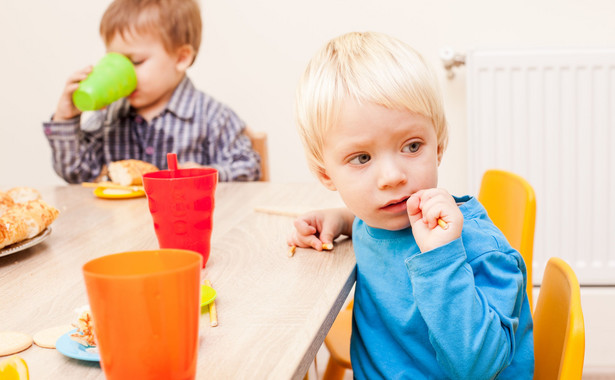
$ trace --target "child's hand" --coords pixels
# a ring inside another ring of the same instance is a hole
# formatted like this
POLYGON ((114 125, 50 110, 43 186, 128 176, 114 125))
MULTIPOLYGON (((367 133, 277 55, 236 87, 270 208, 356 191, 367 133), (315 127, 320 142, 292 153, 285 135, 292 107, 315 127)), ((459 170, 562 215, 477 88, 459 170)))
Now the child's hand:
POLYGON ((53 117, 53 121, 63 121, 68 120, 76 116, 81 114, 81 112, 74 104, 72 98, 73 93, 77 90, 81 81, 87 78, 87 76, 92 72, 92 66, 88 66, 72 74, 68 79, 62 94, 60 98, 55 112, 53 117))
POLYGON ((346 209, 326 209, 311 212, 300 216, 294 222, 295 229, 291 235, 287 240, 289 246, 306 247, 311 247, 322 252, 322 245, 326 243, 332 243, 334 239, 343 234, 349 236, 352 234, 352 224, 354 217, 350 211, 346 209))
POLYGON ((463 216, 454 199, 448 192, 442 189, 429 189, 419 191, 413 194, 407 201, 407 209, 414 237, 421 251, 425 252, 436 248, 446 244, 460 237, 463 225, 463 216), (441 219, 448 224, 446 230, 438 225, 438 219, 441 219))

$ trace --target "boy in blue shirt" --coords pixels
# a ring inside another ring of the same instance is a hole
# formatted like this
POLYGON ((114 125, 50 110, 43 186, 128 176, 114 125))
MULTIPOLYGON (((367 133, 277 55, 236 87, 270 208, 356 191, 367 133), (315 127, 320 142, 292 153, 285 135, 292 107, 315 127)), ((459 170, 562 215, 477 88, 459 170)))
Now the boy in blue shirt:
POLYGON ((176 152, 181 168, 207 166, 217 168, 219 181, 254 180, 260 178, 260 157, 252 148, 249 138, 244 134, 245 124, 230 108, 195 88, 185 72, 194 62, 200 46, 202 25, 200 9, 196 0, 115 0, 110 4, 101 20, 100 33, 108 52, 116 52, 127 56, 134 63, 137 79, 137 88, 132 94, 96 112, 82 123, 80 110, 73 105, 72 94, 92 70, 91 66, 78 71, 68 79, 51 121, 43 124, 45 134, 51 146, 54 170, 68 183, 77 183, 95 180, 110 162, 127 159, 137 159, 151 163, 162 169, 167 168, 166 153, 176 152))
POLYGON ((357 263, 357 276, 354 300, 351 359, 354 375, 357 379, 446 379, 532 379, 534 366, 532 317, 526 293, 526 269, 521 255, 510 246, 503 235, 491 221, 482 205, 473 197, 453 197, 446 190, 437 188, 438 168, 447 143, 447 126, 436 78, 419 54, 399 40, 378 33, 349 33, 332 40, 311 59, 297 90, 296 111, 298 126, 310 167, 324 186, 339 193, 347 208, 320 210, 301 215, 294 223, 295 229, 288 240, 289 245, 322 250, 322 245, 343 234, 352 237, 357 263))

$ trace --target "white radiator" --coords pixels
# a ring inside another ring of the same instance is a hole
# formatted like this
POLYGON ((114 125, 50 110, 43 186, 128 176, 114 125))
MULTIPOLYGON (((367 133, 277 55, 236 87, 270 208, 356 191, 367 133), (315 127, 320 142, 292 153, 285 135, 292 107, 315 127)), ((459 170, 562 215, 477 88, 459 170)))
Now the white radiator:
POLYGON ((537 209, 533 265, 534 271, 533 284, 540 284, 548 257, 555 256, 563 258, 573 267, 581 284, 615 285, 615 49, 581 49, 574 50, 473 51, 466 55, 467 75, 468 147, 469 182, 472 186, 473 194, 477 194, 482 175, 488 168, 498 168, 515 172, 528 180, 536 191, 537 209))

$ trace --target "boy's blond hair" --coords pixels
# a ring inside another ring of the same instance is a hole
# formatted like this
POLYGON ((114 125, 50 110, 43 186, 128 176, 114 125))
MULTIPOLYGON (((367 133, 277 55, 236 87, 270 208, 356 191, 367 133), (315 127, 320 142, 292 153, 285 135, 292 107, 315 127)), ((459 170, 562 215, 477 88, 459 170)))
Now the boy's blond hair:
POLYGON ((104 43, 108 45, 118 32, 123 37, 128 33, 148 33, 159 37, 166 51, 172 53, 178 48, 185 45, 192 46, 195 61, 201 43, 202 29, 201 15, 199 5, 196 0, 114 0, 109 6, 102 17, 100 25, 100 33, 104 43))
POLYGON ((354 32, 337 37, 327 43, 310 61, 299 84, 296 95, 295 114, 300 134, 310 169, 315 173, 324 172, 323 147, 327 131, 336 123, 343 99, 352 99, 362 103, 374 103, 390 109, 407 111, 424 116, 432 122, 436 130, 439 153, 444 152, 448 138, 447 125, 441 96, 436 77, 424 60, 415 50, 398 40, 386 35, 372 32, 360 33, 354 32))

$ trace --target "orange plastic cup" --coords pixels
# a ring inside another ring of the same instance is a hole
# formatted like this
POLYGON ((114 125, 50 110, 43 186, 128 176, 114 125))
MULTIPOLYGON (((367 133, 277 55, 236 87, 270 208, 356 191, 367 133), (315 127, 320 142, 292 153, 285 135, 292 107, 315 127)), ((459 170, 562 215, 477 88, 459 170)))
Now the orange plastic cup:
POLYGON ((124 252, 105 256, 90 261, 83 266, 84 277, 94 324, 94 330, 100 354, 102 368, 107 379, 194 379, 196 374, 200 304, 200 274, 202 258, 198 253, 185 250, 161 249, 163 250, 124 252))
POLYGON ((149 203, 149 207, 160 248, 171 248, 192 250, 198 252, 203 256, 203 269, 209 259, 215 200, 215 192, 218 180, 217 170, 212 168, 194 168, 191 169, 164 170, 148 173, 143 176, 143 184, 149 203))

